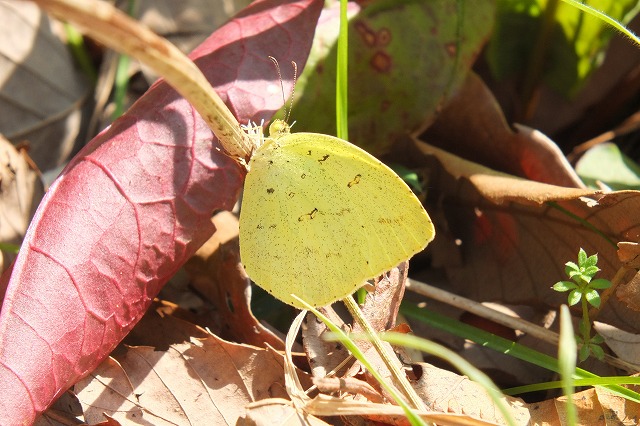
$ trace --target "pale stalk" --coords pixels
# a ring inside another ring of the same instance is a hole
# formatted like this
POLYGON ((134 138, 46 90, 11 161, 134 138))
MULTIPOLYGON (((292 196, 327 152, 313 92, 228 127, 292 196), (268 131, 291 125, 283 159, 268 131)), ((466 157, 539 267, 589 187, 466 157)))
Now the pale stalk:
POLYGON ((107 2, 94 0, 32 0, 43 9, 61 21, 71 22, 84 33, 112 49, 135 58, 152 69, 163 78, 197 110, 219 140, 228 155, 243 164, 249 157, 253 149, 253 142, 243 130, 238 122, 197 66, 175 46, 114 7, 107 2))

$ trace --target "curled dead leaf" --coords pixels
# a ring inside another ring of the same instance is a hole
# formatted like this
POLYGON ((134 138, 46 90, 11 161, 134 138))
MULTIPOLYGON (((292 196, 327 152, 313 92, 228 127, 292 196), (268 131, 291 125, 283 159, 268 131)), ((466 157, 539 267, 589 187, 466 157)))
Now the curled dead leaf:
MULTIPOLYGON (((562 187, 532 181, 500 173, 417 140, 412 157, 430 166, 429 186, 431 207, 444 212, 433 217, 445 217, 446 223, 435 225, 449 230, 449 234, 441 233, 435 238, 455 238, 463 262, 447 263, 444 257, 434 253, 443 265, 456 293, 478 301, 499 301, 511 304, 543 304, 549 306, 559 306, 567 297, 549 288, 556 282, 566 278, 563 264, 576 258, 579 247, 590 253, 598 253, 599 278, 612 279, 622 266, 618 258, 616 241, 640 242, 640 222, 628 212, 640 210, 640 191, 620 191, 604 194, 587 189, 562 187)), ((620 300, 620 292, 617 298, 610 298, 599 315, 599 320, 630 331, 639 331, 640 312, 630 305, 639 297, 634 295, 632 300, 620 300)))
POLYGON ((621 262, 627 267, 636 269, 640 268, 640 244, 638 243, 622 241, 623 242, 618 242, 618 256, 621 262))
MULTIPOLYGON (((44 194, 44 187, 39 172, 33 168, 26 152, 17 150, 10 142, 0 135, 0 242, 19 246, 35 211, 44 194)), ((1 251, 0 269, 4 271, 9 266, 15 257, 15 253, 5 250, 1 251)), ((0 296, 4 296, 4 291, 0 289, 0 296)))
POLYGON ((240 263, 238 237, 239 230, 237 217, 231 213, 222 211, 212 218, 212 222, 217 231, 210 238, 185 265, 185 269, 191 278, 192 285, 196 291, 216 306, 217 318, 221 335, 231 340, 244 342, 258 346, 263 346, 267 344, 276 349, 283 349, 284 345, 281 339, 259 322, 250 310, 251 294, 251 283, 240 263))
POLYGON ((90 375, 75 386, 75 390, 84 410, 84 416, 89 421, 104 421, 103 412, 125 425, 135 418, 138 424, 146 422, 156 425, 197 424, 234 424, 243 415, 247 404, 267 398, 285 396, 282 380, 282 357, 275 352, 247 345, 228 342, 206 332, 198 327, 167 315, 162 318, 152 309, 137 326, 144 331, 133 335, 154 346, 134 346, 122 345, 90 375))
POLYGON ((431 144, 463 158, 496 170, 536 181, 555 185, 580 188, 585 187, 556 144, 539 131, 518 124, 515 132, 510 128, 499 105, 491 91, 475 73, 470 72, 463 86, 444 108, 434 123, 421 138, 431 144))

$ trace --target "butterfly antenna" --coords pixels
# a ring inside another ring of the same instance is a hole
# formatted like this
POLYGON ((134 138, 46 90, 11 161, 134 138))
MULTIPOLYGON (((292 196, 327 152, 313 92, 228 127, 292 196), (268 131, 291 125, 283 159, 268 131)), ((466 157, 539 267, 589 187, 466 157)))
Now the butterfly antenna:
POLYGON ((294 71, 292 92, 290 96, 289 107, 288 113, 286 115, 286 120, 284 121, 288 122, 290 117, 290 116, 293 106, 294 97, 295 89, 297 82, 297 74, 298 70, 297 65, 295 61, 291 61, 292 66, 294 71))
MULTIPOLYGON (((298 69, 295 61, 291 61, 292 66, 294 71, 293 80, 293 85, 292 92, 290 96, 289 107, 285 114, 284 122, 288 123, 292 111, 295 88, 297 81, 297 73, 298 69)), ((269 59, 273 62, 277 72, 280 81, 283 100, 283 105, 286 105, 286 102, 284 86, 280 68, 279 64, 276 58, 269 56, 269 59)))
MULTIPOLYGON (((286 103, 285 93, 284 88, 283 81, 279 64, 276 58, 272 56, 269 56, 269 59, 273 62, 277 72, 281 86, 281 90, 283 101, 283 105, 287 104, 286 103)), ((285 122, 287 122, 289 114, 287 112, 285 122)))

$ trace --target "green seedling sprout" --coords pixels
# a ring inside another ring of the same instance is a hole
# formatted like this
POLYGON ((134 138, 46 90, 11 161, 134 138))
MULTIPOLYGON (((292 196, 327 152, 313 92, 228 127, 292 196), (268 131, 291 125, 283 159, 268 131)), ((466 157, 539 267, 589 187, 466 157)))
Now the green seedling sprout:
POLYGON ((578 264, 570 261, 566 263, 565 273, 573 281, 560 281, 553 285, 554 290, 560 292, 570 291, 567 299, 570 307, 581 302, 582 312, 582 318, 579 324, 579 334, 576 338, 579 345, 579 361, 585 361, 591 353, 599 360, 604 359, 604 352, 601 346, 604 340, 600 335, 591 336, 591 322, 589 318, 589 305, 599 309, 601 302, 600 291, 611 287, 612 283, 608 280, 600 278, 592 279, 601 270, 597 266, 598 259, 597 254, 588 256, 581 247, 578 254, 578 264))

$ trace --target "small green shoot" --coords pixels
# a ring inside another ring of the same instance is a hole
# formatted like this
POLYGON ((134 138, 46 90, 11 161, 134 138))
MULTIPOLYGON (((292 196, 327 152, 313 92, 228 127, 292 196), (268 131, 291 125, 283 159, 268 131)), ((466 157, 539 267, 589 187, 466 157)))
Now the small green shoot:
MULTIPOLYGON (((111 117, 113 121, 118 118, 125 112, 126 106, 126 98, 129 85, 129 68, 131 61, 131 57, 121 53, 118 58, 115 78, 114 83, 114 93, 113 97, 115 108, 111 117)), ((135 9, 135 0, 130 0, 128 3, 127 13, 129 16, 133 16, 135 9)))
POLYGON ((63 27, 67 41, 67 45, 71 52, 71 53, 82 72, 94 83, 97 81, 97 72, 89 54, 82 35, 71 23, 65 23, 63 27))
POLYGON ((569 307, 581 302, 583 316, 579 325, 579 331, 580 335, 576 337, 580 346, 579 353, 579 361, 585 361, 591 353, 599 360, 604 359, 604 351, 600 345, 603 343, 603 338, 598 335, 591 336, 591 323, 589 319, 589 305, 599 309, 601 302, 599 290, 603 290, 609 288, 612 284, 609 280, 603 279, 592 279, 600 270, 597 266, 598 259, 597 254, 588 257, 586 253, 581 247, 578 256, 578 264, 571 262, 567 262, 565 270, 566 274, 573 281, 561 281, 554 284, 552 288, 556 291, 561 292, 569 291, 568 300, 569 307))

